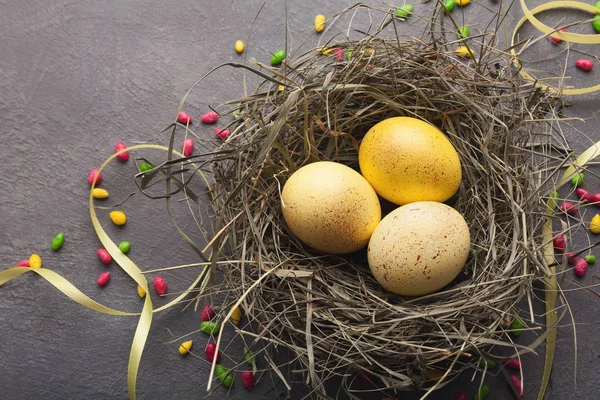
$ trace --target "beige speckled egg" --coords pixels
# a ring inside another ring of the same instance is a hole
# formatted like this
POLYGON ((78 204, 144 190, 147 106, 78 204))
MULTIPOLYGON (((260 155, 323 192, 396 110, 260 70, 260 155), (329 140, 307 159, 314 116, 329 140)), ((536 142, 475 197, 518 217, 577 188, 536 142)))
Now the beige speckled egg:
POLYGON ((371 237, 368 248, 368 262, 375 279, 387 290, 400 295, 413 296, 425 295, 437 291, 451 282, 461 271, 468 257, 470 246, 470 233, 466 222, 459 212, 443 203, 426 201, 411 203, 396 209, 382 219, 371 237))
POLYGON ((377 195, 368 182, 357 172, 342 164, 331 162, 315 162, 301 168, 291 175, 283 187, 281 198, 283 216, 291 231, 303 242, 314 249, 329 253, 340 254, 352 252, 366 246, 374 230, 381 219, 381 210, 377 195))

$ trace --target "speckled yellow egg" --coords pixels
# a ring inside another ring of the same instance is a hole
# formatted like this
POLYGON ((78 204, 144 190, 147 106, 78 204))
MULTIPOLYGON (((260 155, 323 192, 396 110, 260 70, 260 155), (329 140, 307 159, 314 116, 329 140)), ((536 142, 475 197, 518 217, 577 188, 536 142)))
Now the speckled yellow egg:
POLYGON ((366 246, 374 230, 381 219, 381 210, 377 195, 368 182, 357 172, 343 164, 331 162, 315 162, 302 167, 290 176, 282 189, 281 200, 283 216, 291 231, 305 244, 319 251, 335 254, 342 254, 355 251, 366 246))
POLYGON ((432 201, 443 202, 449 199, 459 188, 462 176, 460 159, 453 145, 441 131, 427 122, 412 117, 393 117, 380 122, 373 126, 363 138, 359 151, 359 161, 361 172, 380 196, 396 204, 402 205, 418 201, 432 201))
POLYGON ((468 257, 470 246, 470 235, 467 223, 458 211, 442 203, 425 201, 413 203, 399 207, 383 218, 371 237, 368 248, 368 260, 369 266, 376 280, 387 290, 400 295, 413 296, 425 295, 439 290, 450 283, 461 271, 468 257))

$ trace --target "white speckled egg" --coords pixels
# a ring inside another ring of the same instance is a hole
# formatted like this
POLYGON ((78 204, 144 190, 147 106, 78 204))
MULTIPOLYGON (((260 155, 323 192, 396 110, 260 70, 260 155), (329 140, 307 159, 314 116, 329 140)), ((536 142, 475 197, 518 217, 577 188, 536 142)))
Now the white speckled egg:
POLYGON ((461 271, 468 257, 470 246, 470 235, 467 223, 459 212, 443 203, 425 201, 407 204, 396 209, 382 219, 370 239, 368 250, 368 262, 375 279, 387 290, 400 295, 413 296, 425 295, 437 291, 451 282, 461 271))
POLYGON ((314 249, 333 254, 342 254, 355 251, 366 246, 374 230, 381 219, 380 203, 374 190, 362 175, 343 164, 331 162, 315 162, 301 168, 291 175, 285 184, 281 196, 282 211, 285 220, 291 231, 303 242, 314 249))

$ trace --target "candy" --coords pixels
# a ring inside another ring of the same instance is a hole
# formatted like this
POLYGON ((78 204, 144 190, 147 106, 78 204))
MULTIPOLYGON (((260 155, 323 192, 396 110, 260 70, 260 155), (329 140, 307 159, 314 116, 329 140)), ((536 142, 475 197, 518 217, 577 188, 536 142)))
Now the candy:
POLYGON ((110 272, 107 271, 102 273, 98 276, 97 283, 100 287, 104 287, 109 283, 111 276, 110 272))
POLYGON ((193 341, 191 340, 181 343, 181 344, 178 350, 181 355, 183 355, 188 354, 191 349, 193 345, 193 341))
POLYGON ((220 361, 221 355, 219 351, 217 351, 217 348, 215 343, 210 343, 206 345, 205 349, 205 353, 207 357, 208 361, 217 363, 220 361))
POLYGON ((461 57, 466 58, 470 58, 474 56, 474 52, 468 46, 464 45, 459 47, 456 50, 456 54, 461 57))
POLYGON ((154 168, 148 163, 145 163, 145 162, 139 165, 139 171, 142 172, 142 173, 150 170, 154 168))
POLYGON ((129 252, 131 245, 130 243, 126 241, 123 241, 119 243, 119 247, 120 251, 124 254, 126 254, 129 252))
POLYGON ((458 394, 457 394, 455 398, 455 400, 469 400, 468 396, 466 392, 462 392, 458 394))
POLYGON ((406 5, 401 6, 396 9, 396 16, 400 18, 406 18, 412 13, 413 9, 413 5, 409 4, 404 4, 406 5))
POLYGON ((593 22, 592 20, 592 25, 595 31, 600 33, 600 16, 595 16, 593 22))
POLYGON ((516 370, 520 370, 521 366, 521 362, 516 358, 512 358, 514 359, 505 360, 504 362, 504 366, 516 370))
POLYGON ((326 18, 324 15, 320 14, 316 16, 314 22, 314 28, 317 33, 319 33, 323 31, 325 27, 326 18))
POLYGON ((479 362, 479 366, 482 368, 486 367, 486 365, 488 369, 492 369, 496 367, 496 363, 494 360, 486 358, 482 358, 479 362))
POLYGON ((211 110, 206 113, 202 115, 200 119, 202 123, 207 124, 213 124, 217 122, 219 118, 219 114, 216 112, 212 110, 211 110))
POLYGON ((598 193, 594 193, 596 194, 591 195, 591 203, 597 203, 595 204, 600 205, 600 192, 598 193))
POLYGON ((584 174, 583 172, 573 176, 573 178, 571 180, 572 185, 576 187, 577 187, 583 184, 585 175, 584 174))
POLYGON ((215 130, 215 135, 221 139, 226 139, 230 134, 230 133, 229 129, 226 129, 218 128, 216 129, 215 130))
POLYGON ((564 235, 556 235, 553 239, 553 245, 555 249, 556 250, 561 253, 564 252, 564 251, 566 244, 564 235))
POLYGON ((91 171, 88 176, 88 184, 91 186, 97 184, 99 184, 102 178, 102 176, 98 169, 95 169, 91 171))
POLYGON ((213 306, 205 306, 202 311, 201 314, 201 321, 208 321, 213 319, 215 315, 215 313, 212 307, 213 306))
POLYGON ((510 333, 517 337, 521 335, 524 327, 523 321, 521 320, 519 316, 515 316, 512 321, 510 327, 510 333))
POLYGON ((213 335, 219 332, 220 328, 220 324, 216 322, 212 321, 202 321, 200 325, 201 330, 205 333, 211 335, 213 335))
POLYGON ((570 252, 566 254, 568 261, 569 264, 571 265, 575 265, 577 258, 575 257, 575 253, 571 252, 570 252))
POLYGON ((54 238, 51 243, 51 248, 53 251, 57 251, 60 250, 64 243, 64 241, 65 237, 63 233, 58 233, 54 238))
POLYGON ((340 48, 336 48, 334 49, 333 50, 333 54, 335 58, 336 56, 337 61, 339 62, 343 61, 344 57, 344 49, 340 48))
POLYGON ((471 0, 456 0, 456 4, 461 7, 463 7, 469 4, 471 0))
POLYGON ((188 157, 192 154, 194 146, 194 141, 191 139, 185 139, 182 144, 183 152, 184 156, 188 157))
POLYGON ((597 214, 591 219, 589 228, 591 233, 597 234, 600 233, 600 214, 597 214))
POLYGON ((256 361, 256 356, 253 351, 247 348, 245 348, 244 356, 245 362, 251 365, 253 365, 256 361))
POLYGON ((125 224, 127 220, 126 216, 123 212, 119 211, 113 211, 111 212, 110 212, 109 216, 113 223, 118 226, 121 226, 125 224))
POLYGON ((244 42, 241 40, 237 40, 235 43, 235 48, 236 52, 241 54, 244 50, 244 42))
POLYGON ((106 249, 101 248, 97 250, 97 254, 101 261, 103 263, 107 265, 111 263, 112 259, 112 258, 110 254, 106 249))
POLYGON ((352 58, 353 50, 354 49, 348 49, 346 50, 346 54, 345 56, 346 60, 350 60, 352 58))
POLYGON ((42 266, 42 262, 41 257, 37 254, 32 254, 28 260, 30 268, 41 268, 42 266))
POLYGON ((242 313, 239 307, 235 307, 230 317, 233 324, 237 326, 241 320, 242 314, 242 313))
POLYGON ((165 280, 160 276, 156 276, 154 279, 153 283, 156 293, 161 296, 166 294, 167 290, 167 285, 165 280))
POLYGON ((28 267, 30 266, 29 261, 29 259, 25 259, 20 261, 15 265, 18 267, 28 267))
POLYGON ((475 400, 483 400, 489 393, 489 387, 485 384, 481 386, 481 387, 477 394, 472 398, 475 400))
POLYGON ((284 60, 286 56, 286 54, 284 50, 278 50, 272 55, 271 60, 271 64, 274 66, 281 64, 284 60))
POLYGON ((576 191, 577 195, 582 202, 591 202, 592 200, 592 195, 586 190, 582 188, 577 188, 576 191))
POLYGON ((146 295, 146 291, 139 285, 138 284, 137 291, 138 295, 140 298, 144 298, 146 295))
POLYGON ((447 11, 450 12, 454 9, 456 5, 456 1, 454 0, 447 0, 444 2, 444 6, 447 11))
MULTIPOLYGON (((115 153, 118 153, 127 148, 126 144, 125 143, 118 141, 115 145, 115 153)), ((123 152, 117 155, 117 158, 122 161, 127 161, 129 158, 129 153, 126 151, 123 152)))
POLYGON ((94 188, 92 191, 92 196, 97 199, 105 199, 109 197, 109 194, 107 190, 100 188, 94 188))
POLYGON ((579 59, 577 60, 576 61, 576 67, 584 71, 590 71, 593 69, 594 65, 593 61, 588 59, 579 59))
MULTIPOLYGON (((555 36, 550 36, 550 40, 555 44, 558 44, 562 42, 563 41, 559 38, 555 36)), ((559 30, 558 28, 558 32, 564 33, 568 31, 564 28, 560 28, 559 30)))
POLYGON ((469 36, 470 30, 468 26, 469 25, 463 25, 458 29, 457 34, 457 38, 460 39, 466 38, 469 36))
POLYGON ((560 210, 567 213, 568 214, 572 215, 576 213, 577 213, 578 209, 573 203, 564 201, 559 207, 560 210))
POLYGON ((254 376, 253 372, 249 370, 246 370, 241 373, 241 378, 243 386, 248 390, 252 390, 253 387, 255 383, 254 376))
POLYGON ((589 254, 585 256, 584 255, 584 260, 589 264, 594 264, 596 261, 596 257, 593 255, 589 254))
POLYGON ((580 278, 582 278, 585 274, 587 270, 588 266, 587 262, 582 258, 578 258, 575 265, 574 270, 575 275, 580 278))
POLYGON ((178 113, 177 121, 180 123, 186 125, 192 124, 192 117, 187 114, 186 112, 182 111, 178 113))
POLYGON ((516 375, 512 375, 509 377, 517 392, 519 396, 523 396, 524 393, 522 383, 520 379, 516 375))
POLYGON ((227 387, 231 386, 233 382, 233 377, 225 367, 221 365, 217 365, 216 367, 216 371, 217 377, 222 384, 227 387))

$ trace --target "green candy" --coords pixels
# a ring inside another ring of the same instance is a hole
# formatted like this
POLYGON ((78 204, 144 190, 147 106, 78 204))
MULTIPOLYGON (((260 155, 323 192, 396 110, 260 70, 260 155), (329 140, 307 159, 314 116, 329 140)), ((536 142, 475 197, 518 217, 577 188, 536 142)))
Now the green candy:
POLYGON ((271 60, 271 64, 274 66, 279 65, 285 59, 286 55, 285 51, 283 50, 278 50, 272 55, 271 60))
POLYGON ((483 400, 489 393, 489 388, 488 386, 484 384, 476 395, 474 396, 473 400, 483 400))
POLYGON ((496 367, 496 363, 494 360, 485 358, 482 358, 481 360, 480 358, 479 365, 482 369, 483 368, 487 365, 487 369, 492 369, 496 367))
POLYGON ((413 9, 413 5, 409 4, 405 4, 405 5, 398 7, 396 11, 396 16, 400 18, 407 18, 410 13, 412 13, 413 9))
POLYGON ((516 316, 512 321, 510 327, 510 333, 517 337, 521 335, 522 334, 522 330, 524 327, 523 321, 521 320, 519 316, 516 316))
POLYGON ((592 23, 592 25, 595 31, 600 33, 600 16, 596 16, 595 15, 594 20, 592 23))
POLYGON ((244 358, 247 364, 253 365, 256 361, 256 357, 253 351, 247 348, 245 349, 244 358))
POLYGON ((583 172, 574 176, 571 180, 572 185, 576 187, 577 187, 583 184, 584 180, 584 174, 583 172))
POLYGON ((444 2, 444 6, 448 12, 450 12, 454 9, 456 5, 456 1, 454 0, 447 0, 444 2))
POLYGON ((145 162, 139 165, 139 171, 141 172, 145 172, 151 170, 153 168, 149 163, 145 163, 145 162))
POLYGON ((216 322, 212 321, 202 321, 200 325, 201 330, 205 333, 211 335, 217 334, 219 332, 220 328, 220 324, 216 322))
POLYGON ((584 260, 589 264, 594 264, 596 261, 596 257, 593 255, 589 254, 585 256, 584 255, 584 260))
POLYGON ((131 245, 129 242, 125 241, 124 241, 120 243, 119 246, 120 251, 124 254, 126 254, 129 252, 131 245))
POLYGON ((219 380, 223 385, 230 388, 233 382, 233 377, 229 371, 223 365, 219 364, 216 367, 216 373, 219 380))
POLYGON ((552 209, 556 208, 557 207, 559 194, 557 191, 553 191, 549 193, 549 199, 548 206, 552 209))
POLYGON ((599 1, 595 3, 594 6, 594 7, 599 8, 600 8, 600 1, 599 1))
POLYGON ((350 60, 352 56, 353 52, 353 50, 351 49, 347 49, 346 52, 345 56, 346 60, 350 60))
POLYGON ((57 251, 60 250, 63 245, 65 236, 64 235, 63 233, 58 233, 54 238, 51 243, 51 247, 53 251, 57 251))
POLYGON ((467 38, 469 35, 470 30, 469 29, 468 25, 464 25, 458 28, 457 37, 459 39, 467 38))

